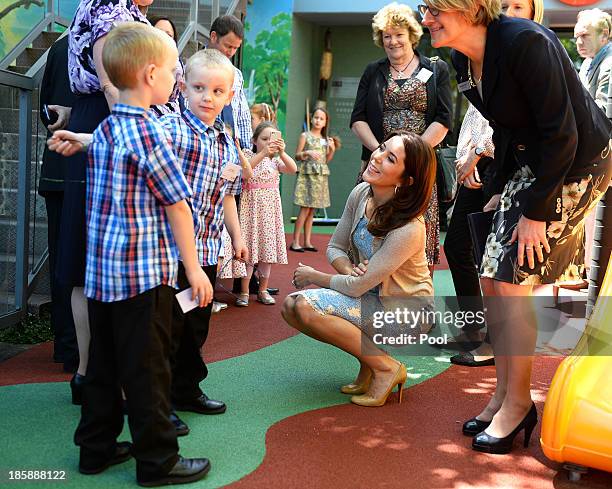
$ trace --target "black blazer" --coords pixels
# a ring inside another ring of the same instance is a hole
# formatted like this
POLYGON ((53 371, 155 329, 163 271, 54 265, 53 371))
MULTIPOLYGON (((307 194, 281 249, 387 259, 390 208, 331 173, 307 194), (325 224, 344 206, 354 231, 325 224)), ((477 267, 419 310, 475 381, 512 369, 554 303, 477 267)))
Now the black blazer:
MULTIPOLYGON (((367 122, 378 141, 383 141, 383 103, 390 67, 389 59, 385 57, 368 65, 361 77, 350 121, 350 128, 357 121, 367 122)), ((437 81, 432 75, 427 82, 427 92, 428 96, 426 118, 427 127, 433 122, 439 122, 451 131, 452 117, 452 108, 450 81, 448 65, 440 59, 436 62, 437 81), (436 96, 435 100, 431 95, 435 90, 436 96)), ((418 70, 423 67, 433 72, 432 61, 417 52, 420 62, 418 70)), ((362 160, 369 160, 372 151, 362 146, 362 160)))
MULTIPOLYGON (((72 107, 76 97, 70 89, 68 74, 68 36, 66 35, 55 42, 50 48, 44 73, 40 88, 40 114, 41 120, 46 127, 51 122, 45 117, 42 108, 44 104, 72 107)), ((39 186, 39 193, 44 196, 45 192, 63 191, 66 159, 62 156, 48 149, 45 144, 39 186)))
MULTIPOLYGON (((602 172, 600 155, 609 142, 612 125, 584 88, 570 59, 555 34, 548 29, 528 20, 502 17, 488 25, 482 79, 483 99, 474 87, 464 92, 469 101, 488 119, 494 132, 496 175, 496 193, 499 193, 514 171, 523 164, 528 164, 535 176, 523 214, 530 219, 541 221, 554 221, 562 218, 557 203, 561 202, 563 184, 602 172)), ((459 85, 467 81, 467 57, 453 50, 452 57, 459 85)))

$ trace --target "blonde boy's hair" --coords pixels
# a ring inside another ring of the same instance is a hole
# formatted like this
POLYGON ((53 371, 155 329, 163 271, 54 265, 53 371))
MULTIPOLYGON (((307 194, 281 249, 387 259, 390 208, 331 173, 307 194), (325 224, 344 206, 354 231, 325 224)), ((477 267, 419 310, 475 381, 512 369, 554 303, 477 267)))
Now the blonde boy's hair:
POLYGON ((125 22, 112 29, 106 37, 102 54, 102 60, 104 68, 112 84, 120 90, 136 88, 138 72, 149 64, 161 65, 172 55, 177 56, 177 49, 171 38, 160 30, 139 22, 125 22))
POLYGON ((428 4, 441 11, 459 11, 468 22, 474 25, 480 25, 487 26, 494 20, 499 18, 501 11, 501 0, 427 0, 428 4))
POLYGON ((379 10, 373 17, 372 22, 373 39, 376 46, 383 47, 382 37, 384 30, 395 27, 407 29, 410 41, 414 50, 417 46, 423 34, 422 28, 417 20, 413 11, 408 5, 400 4, 396 2, 392 2, 379 10))
POLYGON ((577 23, 580 23, 586 26, 590 26, 594 27, 597 34, 603 34, 605 30, 608 35, 608 39, 612 39, 612 16, 606 12, 597 8, 580 11, 577 17, 577 23))
POLYGON ((233 85, 235 70, 234 66, 228 58, 219 51, 211 48, 198 51, 188 59, 185 68, 185 79, 188 80, 194 67, 211 68, 217 68, 226 69, 231 75, 231 85, 233 85))

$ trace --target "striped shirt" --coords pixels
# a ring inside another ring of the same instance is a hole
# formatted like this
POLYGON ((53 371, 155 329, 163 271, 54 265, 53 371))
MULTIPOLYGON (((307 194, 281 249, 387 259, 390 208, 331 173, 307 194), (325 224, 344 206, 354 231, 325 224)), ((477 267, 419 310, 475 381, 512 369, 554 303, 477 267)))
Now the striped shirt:
POLYGON ((234 133, 239 140, 242 149, 246 149, 252 147, 252 130, 251 115, 249 106, 244 89, 244 82, 242 72, 237 68, 235 68, 235 74, 233 88, 235 94, 231 102, 233 118, 234 118, 234 133))
POLYGON ((86 216, 87 220, 87 245, 85 295, 92 299, 105 302, 125 300, 163 284, 176 286, 178 267, 178 255, 164 207, 188 198, 191 192, 172 148, 170 139, 156 118, 142 108, 117 103, 110 115, 95 130, 88 155, 86 216))
POLYGON ((240 164, 235 144, 227 134, 220 119, 216 120, 213 126, 208 126, 187 109, 182 115, 172 114, 163 116, 160 121, 172 137, 174 148, 186 179, 193 191, 193 195, 190 201, 193 213, 198 256, 202 266, 216 265, 222 246, 221 238, 224 224, 223 199, 226 194, 238 195, 241 188, 241 178, 240 173, 232 183, 220 176, 228 164, 240 164))

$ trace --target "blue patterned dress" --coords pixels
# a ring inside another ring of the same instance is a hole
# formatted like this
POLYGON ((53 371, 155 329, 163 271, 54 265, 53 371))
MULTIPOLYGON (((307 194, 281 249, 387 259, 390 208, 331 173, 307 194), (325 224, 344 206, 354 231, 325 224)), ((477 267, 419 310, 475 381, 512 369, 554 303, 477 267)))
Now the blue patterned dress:
MULTIPOLYGON (((366 328, 372 320, 372 311, 383 309, 379 296, 379 284, 360 297, 350 297, 332 289, 323 288, 317 289, 309 289, 297 292, 291 295, 301 295, 319 314, 338 316, 348 321, 362 329, 366 328)), ((368 221, 365 216, 362 216, 353 234, 352 239, 360 254, 370 260, 373 254, 373 237, 367 229, 368 221)))

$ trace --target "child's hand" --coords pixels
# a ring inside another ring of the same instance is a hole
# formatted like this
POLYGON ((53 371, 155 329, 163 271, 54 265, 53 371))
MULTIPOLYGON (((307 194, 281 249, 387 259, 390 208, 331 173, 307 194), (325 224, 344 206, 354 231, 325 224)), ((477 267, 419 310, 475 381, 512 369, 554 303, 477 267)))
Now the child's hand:
POLYGON ((267 157, 271 158, 277 155, 278 150, 277 150, 275 141, 268 143, 265 148, 266 154, 267 157))
POLYGON ((308 155, 310 158, 318 161, 319 160, 322 158, 322 154, 318 151, 314 150, 308 150, 304 152, 304 153, 308 155))
POLYGON ((245 243, 241 240, 236 240, 232 243, 234 251, 234 258, 240 261, 247 262, 249 257, 249 252, 247 247, 245 243))
POLYGON ((330 138, 327 138, 328 147, 328 151, 331 152, 335 151, 335 143, 333 139, 334 138, 328 137, 330 138))
POLYGON ((276 146, 275 147, 277 153, 282 153, 285 151, 286 145, 283 139, 278 139, 269 144, 276 146))
POLYGON ((212 301, 213 295, 213 289, 209 279, 202 269, 200 267, 196 267, 193 271, 186 271, 187 278, 189 283, 192 288, 192 300, 198 299, 200 307, 205 307, 212 301))
POLYGON ((72 156, 78 152, 86 149, 87 145, 92 141, 92 134, 76 133, 64 130, 60 130, 53 133, 53 135, 48 139, 47 144, 50 150, 58 153, 64 156, 72 156))

